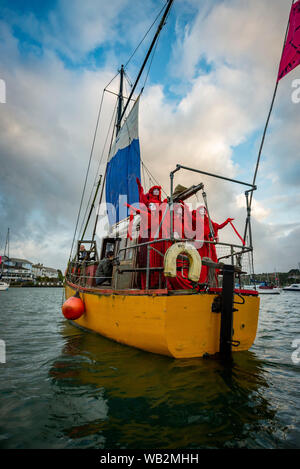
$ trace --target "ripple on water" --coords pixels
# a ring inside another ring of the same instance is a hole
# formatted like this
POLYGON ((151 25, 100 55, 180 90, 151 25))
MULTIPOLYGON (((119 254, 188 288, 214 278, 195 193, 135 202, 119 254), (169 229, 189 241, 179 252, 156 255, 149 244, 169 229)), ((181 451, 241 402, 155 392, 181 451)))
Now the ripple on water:
POLYGON ((7 345, 7 363, 1 366, 0 396, 3 403, 0 413, 0 447, 5 448, 170 448, 299 448, 299 376, 300 366, 293 363, 291 356, 293 351, 292 342, 299 334, 299 295, 290 293, 274 297, 262 297, 258 331, 255 343, 250 352, 234 353, 232 367, 225 367, 215 359, 176 360, 139 351, 113 342, 91 333, 84 332, 67 323, 61 315, 62 289, 15 289, 11 288, 7 295, 1 297, 1 334, 7 345))

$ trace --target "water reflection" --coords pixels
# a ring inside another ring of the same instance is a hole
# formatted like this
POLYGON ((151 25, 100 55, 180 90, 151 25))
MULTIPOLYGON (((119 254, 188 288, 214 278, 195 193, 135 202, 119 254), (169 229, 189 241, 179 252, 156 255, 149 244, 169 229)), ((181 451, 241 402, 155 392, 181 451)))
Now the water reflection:
POLYGON ((51 366, 50 375, 56 394, 60 397, 61 409, 55 409, 55 418, 64 419, 64 434, 86 447, 119 448, 169 448, 173 448, 276 447, 280 426, 273 409, 264 396, 268 384, 266 372, 254 353, 246 352, 234 354, 232 363, 228 366, 215 359, 193 359, 177 360, 144 352, 118 344, 94 334, 81 331, 65 322, 61 332, 65 342, 61 355, 51 366))

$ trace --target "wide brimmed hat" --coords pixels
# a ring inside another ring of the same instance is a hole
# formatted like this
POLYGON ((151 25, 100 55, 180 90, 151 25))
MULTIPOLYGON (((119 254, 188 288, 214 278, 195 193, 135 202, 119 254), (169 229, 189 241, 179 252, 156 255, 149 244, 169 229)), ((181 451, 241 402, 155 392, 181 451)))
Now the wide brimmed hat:
POLYGON ((187 190, 187 188, 179 184, 179 185, 176 186, 174 192, 173 191, 173 196, 176 196, 187 190))

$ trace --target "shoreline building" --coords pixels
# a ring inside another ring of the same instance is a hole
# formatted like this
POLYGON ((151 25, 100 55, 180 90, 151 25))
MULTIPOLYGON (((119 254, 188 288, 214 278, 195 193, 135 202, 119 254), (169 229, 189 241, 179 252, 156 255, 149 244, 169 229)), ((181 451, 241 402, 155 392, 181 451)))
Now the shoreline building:
POLYGON ((2 279, 10 282, 29 281, 33 281, 34 279, 32 269, 33 263, 29 261, 24 259, 14 258, 8 258, 4 255, 2 259, 3 265, 3 274, 2 279))
POLYGON ((47 267, 42 264, 38 263, 39 264, 32 265, 32 269, 33 273, 35 279, 39 277, 45 277, 53 279, 57 279, 58 277, 58 270, 53 268, 47 267))
POLYGON ((34 264, 26 259, 14 258, 9 258, 6 256, 2 256, 2 267, 1 271, 2 275, 2 280, 10 283, 31 282, 35 282, 37 278, 58 279, 58 270, 53 268, 47 267, 40 263, 34 264))

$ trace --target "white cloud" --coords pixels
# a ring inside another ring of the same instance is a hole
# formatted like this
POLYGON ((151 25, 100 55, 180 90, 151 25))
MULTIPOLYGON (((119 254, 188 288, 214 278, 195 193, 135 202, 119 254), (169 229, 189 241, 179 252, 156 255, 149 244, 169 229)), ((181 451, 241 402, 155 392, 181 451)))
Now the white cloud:
MULTIPOLYGON (((61 269, 68 256, 91 146, 102 91, 114 72, 110 70, 76 72, 66 69, 58 58, 52 52, 45 52, 42 58, 33 56, 27 61, 23 61, 16 41, 6 25, 0 24, 0 33, 4 39, 0 46, 0 53, 5 59, 5 77, 7 84, 7 103, 1 110, 0 123, 1 195, 1 225, 5 231, 7 226, 11 227, 12 238, 11 249, 27 258, 32 251, 31 245, 36 245, 35 258, 39 253, 41 262, 58 264, 61 269), (69 245, 66 250, 64 239, 69 236, 69 245), (58 231, 63 241, 59 241, 58 231), (56 240, 54 250, 52 243, 56 240)), ((96 163, 100 156, 100 149, 104 140, 111 111, 110 107, 111 97, 107 96, 104 103, 102 119, 100 125, 104 133, 96 142, 94 158, 96 163)), ((94 177, 91 172, 89 188, 94 177)))
MULTIPOLYGON (((271 210, 263 205, 263 203, 258 201, 253 198, 251 208, 251 214, 256 220, 261 221, 262 221, 269 217, 271 210)), ((240 209, 245 207, 245 198, 243 194, 241 194, 236 198, 237 205, 240 209)))
POLYGON ((225 2, 206 2, 206 9, 199 4, 199 12, 192 26, 186 28, 183 41, 181 45, 181 54, 176 54, 180 59, 182 66, 178 72, 184 73, 190 77, 194 76, 197 64, 203 54, 211 62, 217 64, 226 63, 233 67, 251 69, 257 72, 257 67, 263 67, 263 73, 274 74, 274 67, 278 66, 289 13, 290 3, 279 0, 273 0, 271 10, 269 2, 262 2, 258 0, 229 0, 225 2))
MULTIPOLYGON (((109 62, 112 63, 112 58, 121 53, 120 46, 129 45, 129 47, 135 47, 150 25, 155 15, 164 4, 159 4, 154 0, 149 0, 147 4, 132 2, 128 0, 114 0, 110 2, 99 0, 58 0, 45 16, 39 19, 33 13, 27 13, 17 16, 10 12, 9 16, 10 22, 40 43, 43 47, 58 53, 77 63, 84 59, 90 53, 100 47, 107 47, 109 51, 109 62)), ((121 66, 118 61, 115 66, 121 66)))

